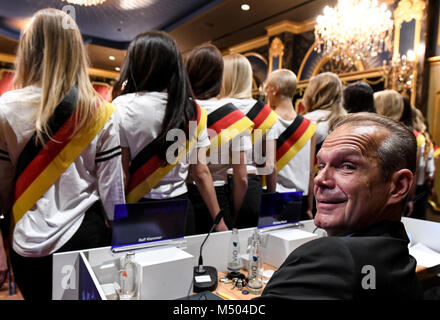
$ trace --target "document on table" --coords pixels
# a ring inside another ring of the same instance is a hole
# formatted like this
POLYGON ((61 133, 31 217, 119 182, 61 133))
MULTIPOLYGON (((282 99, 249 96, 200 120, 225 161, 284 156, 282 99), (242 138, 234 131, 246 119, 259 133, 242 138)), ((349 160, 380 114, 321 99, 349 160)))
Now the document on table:
POLYGON ((423 244, 421 243, 417 243, 409 248, 409 253, 416 259, 417 263, 417 265, 427 267, 425 268, 430 268, 440 264, 440 253, 437 252, 429 248, 423 244))

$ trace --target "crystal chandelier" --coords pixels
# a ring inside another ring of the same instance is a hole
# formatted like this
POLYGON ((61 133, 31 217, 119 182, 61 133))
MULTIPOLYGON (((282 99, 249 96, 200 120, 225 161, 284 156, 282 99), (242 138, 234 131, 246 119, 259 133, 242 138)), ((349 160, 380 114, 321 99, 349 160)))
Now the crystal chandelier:
POLYGON ((105 2, 107 0, 62 0, 62 1, 70 3, 75 5, 86 6, 92 6, 101 4, 105 2))
POLYGON ((315 27, 316 51, 339 61, 340 59, 345 64, 353 64, 357 61, 365 58, 369 56, 375 56, 380 53, 391 48, 391 40, 393 25, 390 12, 384 2, 379 8, 376 0, 339 0, 337 6, 333 8, 326 6, 324 9, 324 14, 317 17, 317 23, 315 27))
POLYGON ((413 50, 409 50, 406 55, 393 57, 391 64, 393 69, 393 88, 395 87, 398 92, 403 94, 409 97, 414 83, 414 76, 413 72, 415 67, 416 58, 415 54, 413 50))

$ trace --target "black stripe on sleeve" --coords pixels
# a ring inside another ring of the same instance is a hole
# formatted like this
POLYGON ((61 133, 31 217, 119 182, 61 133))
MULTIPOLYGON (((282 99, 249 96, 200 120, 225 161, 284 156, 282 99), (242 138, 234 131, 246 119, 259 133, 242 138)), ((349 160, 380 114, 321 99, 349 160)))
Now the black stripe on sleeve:
POLYGON ((95 163, 97 163, 109 160, 113 158, 122 154, 122 152, 120 151, 118 152, 117 152, 106 157, 98 159, 95 160, 95 163))
POLYGON ((98 157, 108 154, 117 150, 120 150, 121 148, 122 147, 118 146, 113 148, 102 152, 96 153, 96 157, 98 157))

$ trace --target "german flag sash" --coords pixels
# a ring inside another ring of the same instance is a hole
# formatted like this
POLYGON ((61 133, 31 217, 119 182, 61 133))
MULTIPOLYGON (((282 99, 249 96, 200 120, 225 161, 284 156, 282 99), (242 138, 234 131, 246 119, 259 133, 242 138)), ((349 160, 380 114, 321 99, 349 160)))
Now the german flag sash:
POLYGON ((158 144, 157 138, 150 143, 135 156, 130 165, 130 179, 127 191, 126 199, 127 203, 139 201, 143 196, 152 190, 177 164, 192 148, 195 144, 201 132, 206 128, 207 122, 207 114, 205 109, 196 104, 197 108, 197 124, 196 135, 189 140, 187 139, 186 144, 179 149, 177 160, 172 164, 166 164, 157 156, 158 144), (185 151, 181 149, 185 147, 185 151))
POLYGON ((415 135, 417 142, 417 144, 418 148, 419 148, 425 144, 426 140, 426 139, 422 133, 414 129, 413 130, 413 134, 415 135))
POLYGON ((317 128, 316 124, 312 122, 300 115, 297 116, 291 125, 290 124, 279 137, 277 141, 276 162, 277 160, 277 171, 281 171, 284 166, 303 148, 312 137, 315 133, 317 128))
POLYGON ((210 150, 212 151, 220 147, 234 138, 246 130, 248 130, 251 134, 253 127, 253 122, 248 118, 238 109, 233 104, 229 103, 222 106, 208 115, 207 120, 207 125, 210 130, 211 128, 210 134, 214 132, 217 133, 210 138, 211 145, 210 150))
POLYGON ((78 89, 75 87, 68 92, 66 96, 56 108, 48 123, 49 132, 51 133, 51 137, 44 137, 46 142, 43 146, 36 138, 36 132, 31 138, 19 156, 17 167, 15 188, 14 192, 13 217, 13 223, 17 223, 34 205, 53 184, 58 180, 61 175, 82 152, 90 143, 98 133, 104 126, 114 111, 114 106, 105 101, 98 109, 96 119, 89 125, 80 129, 72 136, 75 129, 76 115, 79 110, 77 103, 78 89))
POLYGON ((268 130, 274 125, 277 119, 277 115, 268 105, 261 102, 262 101, 257 101, 251 109, 246 115, 254 124, 254 131, 259 128, 261 131, 261 137, 254 134, 252 136, 252 143, 255 143, 255 140, 259 140, 266 132, 268 130))
POLYGON ((436 145, 434 145, 433 150, 434 148, 433 153, 433 157, 436 158, 440 156, 440 148, 436 145))

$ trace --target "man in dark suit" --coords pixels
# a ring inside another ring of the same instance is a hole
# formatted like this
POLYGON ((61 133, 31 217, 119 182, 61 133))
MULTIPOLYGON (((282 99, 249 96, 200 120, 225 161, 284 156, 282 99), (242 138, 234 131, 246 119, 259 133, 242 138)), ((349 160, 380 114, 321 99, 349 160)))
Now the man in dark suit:
POLYGON ((314 189, 317 211, 314 221, 316 226, 326 230, 329 237, 320 238, 307 243, 294 250, 271 278, 259 299, 377 299, 383 298, 402 299, 421 299, 421 290, 415 274, 416 261, 408 252, 408 240, 403 224, 399 221, 413 183, 416 164, 417 145, 413 133, 402 125, 388 118, 376 114, 356 113, 345 117, 335 125, 334 129, 324 142, 317 156, 319 171, 314 180, 314 189))

